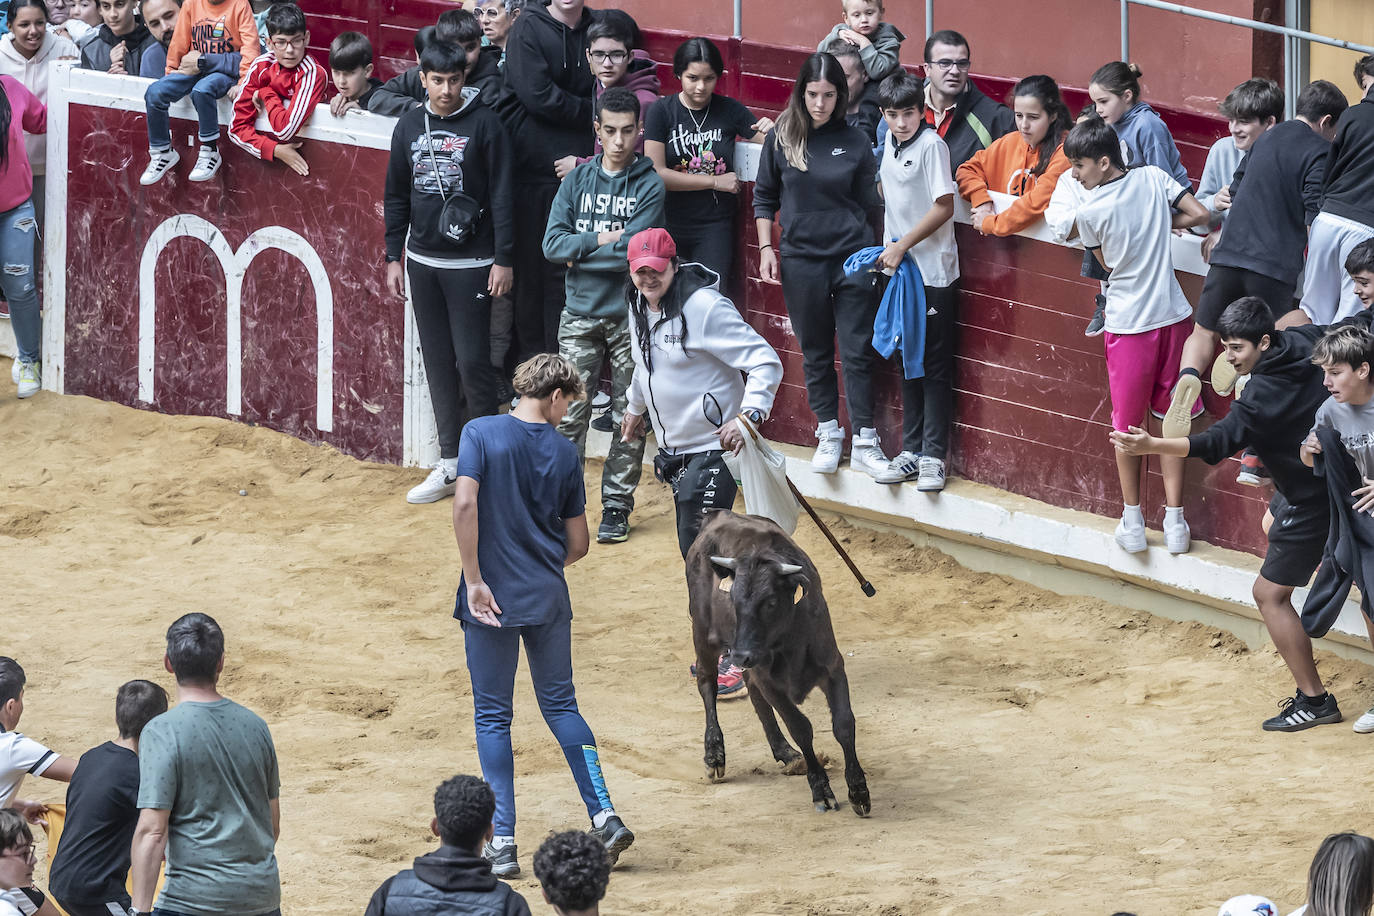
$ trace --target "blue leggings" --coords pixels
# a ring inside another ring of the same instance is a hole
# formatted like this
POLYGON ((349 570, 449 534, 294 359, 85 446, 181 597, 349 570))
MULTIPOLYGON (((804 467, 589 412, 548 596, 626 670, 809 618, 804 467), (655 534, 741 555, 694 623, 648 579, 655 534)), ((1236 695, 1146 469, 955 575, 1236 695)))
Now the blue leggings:
POLYGON ((563 750, 589 816, 612 807, 603 777, 593 734, 579 712, 573 687, 570 643, 571 618, 539 626, 491 627, 474 623, 463 623, 466 656, 473 692, 477 749, 484 779, 492 786, 496 801, 494 824, 496 836, 514 836, 515 808, 511 730, 513 690, 522 639, 542 716, 563 750))

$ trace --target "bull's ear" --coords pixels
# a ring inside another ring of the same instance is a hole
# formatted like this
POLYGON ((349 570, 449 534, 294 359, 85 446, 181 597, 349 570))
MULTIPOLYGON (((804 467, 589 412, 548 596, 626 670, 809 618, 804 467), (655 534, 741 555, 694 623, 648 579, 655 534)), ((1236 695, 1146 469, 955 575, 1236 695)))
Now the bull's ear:
POLYGON ((787 586, 792 588, 792 605, 799 604, 810 590, 810 582, 807 576, 803 573, 799 572, 786 576, 784 580, 787 586))
POLYGON ((733 557, 711 556, 709 559, 716 575, 722 579, 726 579, 734 575, 737 564, 737 560, 733 557))

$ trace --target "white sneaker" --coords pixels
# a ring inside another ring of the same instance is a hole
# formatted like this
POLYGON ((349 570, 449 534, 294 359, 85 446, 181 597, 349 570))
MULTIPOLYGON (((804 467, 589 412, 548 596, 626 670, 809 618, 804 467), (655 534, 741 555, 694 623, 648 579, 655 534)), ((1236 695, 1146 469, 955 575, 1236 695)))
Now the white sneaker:
POLYGON ((1360 716, 1353 724, 1353 731, 1357 733, 1364 734, 1374 733, 1374 707, 1370 707, 1372 708, 1360 716))
POLYGON ((919 471, 917 481, 917 490, 923 492, 939 492, 945 487, 945 465, 943 460, 932 457, 921 457, 919 464, 919 471))
POLYGON ((1186 520, 1181 518, 1175 523, 1171 523, 1166 516, 1163 527, 1166 549, 1172 554, 1180 554, 1188 552, 1190 545, 1190 528, 1186 520))
POLYGON ((436 502, 442 499, 453 496, 456 490, 456 476, 450 476, 450 471, 441 464, 435 467, 423 482, 410 490, 407 494, 407 502, 413 504, 426 504, 436 502))
POLYGON ((1123 518, 1116 528, 1114 536, 1117 544, 1128 553, 1138 553, 1147 550, 1146 531, 1144 524, 1139 526, 1129 525, 1123 518))
POLYGON ((920 456, 905 449, 891 460, 884 471, 874 477, 878 483, 890 484, 900 483, 912 479, 917 476, 920 456))
POLYGON ((875 479, 888 470, 889 460, 883 452, 875 428, 862 428, 852 441, 850 463, 852 468, 863 471, 875 479))
POLYGON ((222 157, 217 148, 201 145, 196 163, 188 178, 194 182, 203 182, 208 181, 216 175, 222 163, 222 157))
POLYGON ((12 383, 17 386, 19 382, 20 374, 20 363, 17 357, 12 360, 11 377, 12 383))
POLYGON ((22 399, 31 397, 41 390, 41 364, 33 362, 19 363, 19 376, 17 384, 18 390, 17 396, 22 399))
POLYGON ((836 472, 841 458, 844 436, 844 430, 840 428, 836 420, 820 423, 815 433, 818 445, 811 462, 812 472, 829 474, 836 472))
POLYGON ((180 155, 174 148, 163 151, 150 152, 150 161, 140 178, 140 185, 149 186, 158 182, 180 161, 180 155))
POLYGON ((1251 377, 1249 373, 1236 377, 1233 390, 1235 399, 1239 400, 1251 377))

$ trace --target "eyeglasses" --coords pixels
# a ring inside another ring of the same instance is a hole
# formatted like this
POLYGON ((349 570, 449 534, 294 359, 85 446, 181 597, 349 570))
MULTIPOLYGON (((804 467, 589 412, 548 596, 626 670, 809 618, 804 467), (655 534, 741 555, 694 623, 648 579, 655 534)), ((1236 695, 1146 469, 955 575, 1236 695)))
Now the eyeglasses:
POLYGON ((966 72, 970 69, 971 61, 967 58, 957 60, 943 59, 932 61, 927 61, 927 66, 933 66, 944 71, 948 71, 957 70, 961 72, 966 72))
POLYGON ((302 35, 301 37, 292 39, 288 38, 276 37, 270 39, 270 43, 276 50, 285 50, 289 49, 298 50, 303 50, 306 46, 306 38, 302 35))
POLYGON ((614 64, 620 64, 626 61, 629 57, 629 53, 625 51, 590 51, 590 56, 593 62, 598 63, 604 63, 608 61, 614 64))
POLYGON ((24 846, 16 847, 16 851, 0 854, 0 858, 11 857, 22 859, 26 864, 36 864, 37 860, 36 850, 32 844, 24 846))
POLYGON ((504 7, 500 4, 495 4, 488 6, 479 8, 474 14, 481 19, 490 19, 494 20, 501 17, 505 12, 504 7))

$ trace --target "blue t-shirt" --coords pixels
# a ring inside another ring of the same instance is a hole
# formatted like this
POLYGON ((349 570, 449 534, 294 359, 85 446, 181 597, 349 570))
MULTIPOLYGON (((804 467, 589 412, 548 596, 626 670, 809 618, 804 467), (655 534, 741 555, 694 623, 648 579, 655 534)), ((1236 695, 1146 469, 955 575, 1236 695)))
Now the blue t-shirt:
MULTIPOLYGON (((571 617, 571 604, 562 568, 568 552, 564 521, 585 513, 585 494, 581 464, 574 446, 549 423, 527 423, 510 414, 476 418, 463 428, 460 442, 457 475, 478 481, 479 561, 482 575, 502 613, 499 618, 503 627, 543 625, 571 617)), ((460 580, 454 616, 468 624, 477 624, 467 607, 465 582, 460 580)))

